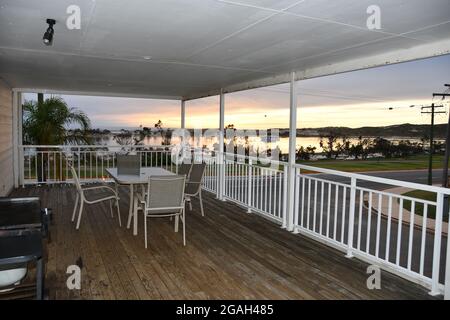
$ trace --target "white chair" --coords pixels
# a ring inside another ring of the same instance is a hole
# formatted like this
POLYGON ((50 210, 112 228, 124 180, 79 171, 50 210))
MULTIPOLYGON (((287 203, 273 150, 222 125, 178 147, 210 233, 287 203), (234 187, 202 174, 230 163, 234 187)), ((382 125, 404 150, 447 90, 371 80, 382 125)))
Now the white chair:
POLYGON ((200 203, 200 207, 202 216, 204 216, 204 212, 202 198, 202 181, 206 165, 207 164, 201 163, 203 164, 193 164, 190 173, 189 179, 186 184, 185 195, 186 201, 188 202, 190 211, 192 211, 192 204, 191 199, 194 197, 198 197, 200 203))
POLYGON ((75 169, 70 165, 71 172, 76 186, 77 192, 75 204, 72 217, 72 222, 74 222, 77 210, 78 205, 79 203, 79 210, 76 228, 78 231, 83 211, 84 204, 94 204, 105 201, 109 201, 111 216, 112 218, 113 216, 112 202, 114 201, 117 208, 118 219, 119 221, 119 226, 121 226, 121 219, 119 205, 119 197, 117 192, 112 188, 108 186, 104 185, 89 187, 82 187, 75 169), (97 197, 96 199, 87 199, 86 196, 85 191, 89 191, 91 190, 104 190, 105 194, 101 197, 97 197))
POLYGON ((184 196, 185 180, 185 176, 174 176, 164 176, 150 177, 147 185, 147 189, 144 195, 137 193, 134 200, 134 210, 142 210, 144 213, 144 226, 145 248, 147 248, 147 220, 150 218, 171 217, 175 217, 175 232, 178 232, 179 219, 181 219, 183 226, 183 245, 186 246, 185 229, 185 211, 184 207, 185 203, 184 196))

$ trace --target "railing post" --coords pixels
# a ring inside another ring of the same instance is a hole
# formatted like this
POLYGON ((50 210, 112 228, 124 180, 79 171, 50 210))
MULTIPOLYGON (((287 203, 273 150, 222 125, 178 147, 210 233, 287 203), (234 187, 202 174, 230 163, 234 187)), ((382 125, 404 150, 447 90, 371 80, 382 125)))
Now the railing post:
POLYGON ((247 207, 248 205, 247 212, 250 213, 251 213, 252 195, 252 178, 253 174, 252 169, 253 171, 252 163, 252 159, 249 159, 248 166, 248 175, 247 194, 247 207))
POLYGON ((227 162, 225 153, 221 153, 220 178, 219 177, 220 185, 220 195, 219 199, 222 201, 225 201, 226 186, 227 182, 226 176, 227 176, 226 172, 227 168, 227 162))
MULTIPOLYGON (((449 238, 450 232, 450 223, 448 223, 447 242, 446 258, 445 269, 445 274, 444 295, 444 300, 450 300, 450 236, 449 238)), ((446 207, 447 209, 445 213, 445 214, 449 214, 448 209, 448 204, 446 207)))
POLYGON ((442 225, 443 217, 443 209, 444 193, 437 193, 436 210, 435 225, 434 242, 433 249, 432 272, 432 283, 431 290, 429 294, 434 296, 440 294, 439 287, 440 262, 441 250, 442 225))
POLYGON ((352 258, 353 256, 352 250, 353 248, 353 241, 355 217, 355 211, 356 191, 356 187, 357 179, 354 177, 351 178, 350 195, 349 213, 348 232, 348 242, 346 258, 352 258))
POLYGON ((287 228, 287 214, 288 210, 287 205, 288 200, 287 193, 288 193, 287 189, 288 183, 287 184, 288 176, 288 172, 287 167, 285 164, 283 167, 283 211, 282 228, 287 228))
POLYGON ((216 198, 219 199, 220 197, 220 181, 219 177, 220 173, 220 168, 219 164, 220 162, 220 158, 219 153, 216 153, 215 156, 214 163, 215 171, 214 169, 216 188, 216 198))
POLYGON ((295 168, 294 175, 295 173, 295 179, 294 177, 295 185, 295 191, 296 189, 295 196, 295 203, 294 201, 295 207, 294 211, 293 224, 293 232, 297 234, 299 233, 299 231, 297 227, 298 226, 299 210, 299 201, 300 179, 301 169, 299 168, 295 168))

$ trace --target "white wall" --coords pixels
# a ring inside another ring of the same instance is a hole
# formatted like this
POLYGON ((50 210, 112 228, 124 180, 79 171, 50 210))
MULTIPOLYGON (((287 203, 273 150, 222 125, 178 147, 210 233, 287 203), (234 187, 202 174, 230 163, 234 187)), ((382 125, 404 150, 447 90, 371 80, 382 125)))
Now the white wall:
POLYGON ((0 196, 6 196, 13 189, 13 156, 12 119, 12 92, 10 87, 0 78, 0 196))

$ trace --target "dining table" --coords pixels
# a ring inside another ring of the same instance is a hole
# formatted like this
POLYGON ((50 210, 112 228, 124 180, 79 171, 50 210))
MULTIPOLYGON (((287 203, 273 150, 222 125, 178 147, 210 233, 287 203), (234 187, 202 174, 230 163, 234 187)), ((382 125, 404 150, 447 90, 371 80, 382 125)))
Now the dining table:
POLYGON ((133 222, 133 235, 138 235, 138 221, 137 212, 133 211, 134 205, 134 197, 135 187, 141 185, 147 184, 150 176, 166 176, 175 175, 175 173, 160 167, 147 167, 143 168, 140 168, 140 175, 118 174, 117 168, 106 168, 106 171, 108 174, 114 181, 118 185, 122 185, 129 186, 130 193, 129 208, 129 218, 127 224, 127 228, 130 228, 131 221, 130 219, 132 216, 133 222))

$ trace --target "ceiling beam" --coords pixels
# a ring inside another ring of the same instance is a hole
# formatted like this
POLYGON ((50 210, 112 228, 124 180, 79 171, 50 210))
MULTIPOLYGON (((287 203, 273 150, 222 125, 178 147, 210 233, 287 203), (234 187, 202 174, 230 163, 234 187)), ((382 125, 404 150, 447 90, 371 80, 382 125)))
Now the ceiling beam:
POLYGON ((112 97, 131 98, 152 99, 171 100, 183 100, 180 96, 153 95, 123 93, 119 92, 102 92, 80 91, 60 90, 48 88, 12 88, 13 92, 32 93, 56 94, 59 95, 71 95, 94 96, 112 97))
MULTIPOLYGON (((385 53, 346 61, 303 70, 292 70, 296 72, 296 80, 302 80, 342 73, 372 68, 387 65, 428 58, 443 55, 450 54, 450 39, 431 43, 385 53)), ((222 88, 224 93, 228 93, 257 88, 286 83, 290 81, 290 72, 285 73, 269 77, 260 78, 256 80, 230 85, 222 88)), ((202 93, 184 96, 181 98, 184 100, 191 100, 220 94, 220 87, 216 89, 202 93)))

